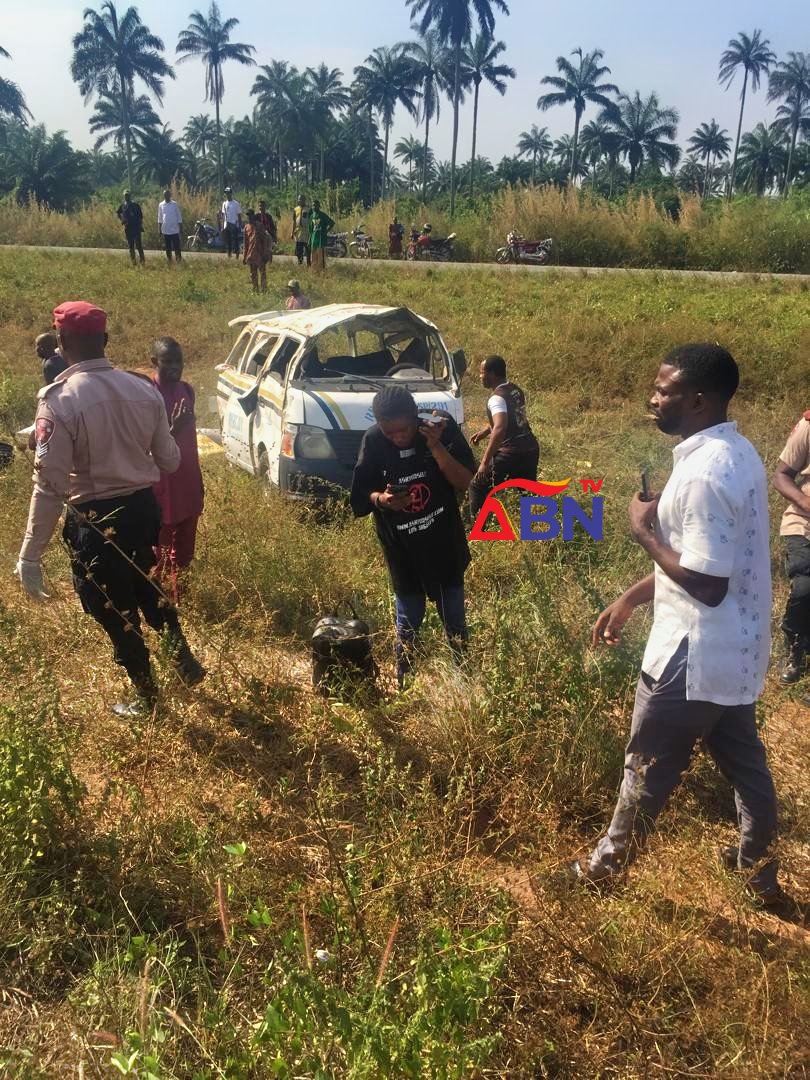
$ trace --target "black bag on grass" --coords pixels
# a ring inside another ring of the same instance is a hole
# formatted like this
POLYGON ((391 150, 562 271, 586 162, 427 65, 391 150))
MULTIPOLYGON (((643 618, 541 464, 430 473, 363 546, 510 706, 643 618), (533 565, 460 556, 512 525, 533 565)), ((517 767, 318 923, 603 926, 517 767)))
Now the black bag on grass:
POLYGON ((319 619, 311 638, 313 673, 313 686, 318 692, 326 694, 347 684, 360 685, 373 685, 378 672, 372 653, 369 625, 359 618, 352 607, 350 617, 342 617, 335 613, 328 614, 319 619))

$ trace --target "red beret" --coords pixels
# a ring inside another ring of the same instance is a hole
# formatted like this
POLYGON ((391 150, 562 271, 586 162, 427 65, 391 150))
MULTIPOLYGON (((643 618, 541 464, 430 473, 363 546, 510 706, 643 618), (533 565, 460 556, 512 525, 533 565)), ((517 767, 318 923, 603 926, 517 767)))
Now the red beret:
POLYGON ((86 301, 69 301, 61 304, 53 312, 53 324, 55 329, 78 334, 98 334, 106 332, 107 316, 102 309, 86 301))

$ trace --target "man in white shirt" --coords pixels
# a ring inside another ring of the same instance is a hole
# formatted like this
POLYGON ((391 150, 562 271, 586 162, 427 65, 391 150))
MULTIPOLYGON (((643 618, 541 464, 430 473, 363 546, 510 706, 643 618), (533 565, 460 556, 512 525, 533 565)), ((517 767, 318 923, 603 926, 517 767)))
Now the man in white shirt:
POLYGON ((227 253, 229 258, 234 255, 238 258, 240 253, 239 248, 240 227, 242 222, 241 209, 240 203, 232 197, 232 190, 229 186, 224 189, 225 199, 222 204, 220 215, 220 225, 224 230, 224 234, 227 253))
POLYGON ((165 248, 168 261, 170 262, 173 251, 177 262, 181 261, 180 228, 182 224, 182 218, 179 206, 171 197, 171 190, 167 189, 163 193, 164 197, 158 208, 158 222, 159 230, 164 239, 165 248))
POLYGON ((587 870, 578 861, 571 867, 577 880, 604 883, 622 872, 643 845, 656 818, 689 765, 694 745, 699 739, 734 788, 740 828, 740 846, 722 849, 724 864, 745 874, 749 888, 767 905, 779 905, 785 898, 777 882, 777 862, 773 854, 777 823, 776 794, 755 720, 755 703, 761 692, 769 659, 771 590, 767 488, 763 465, 756 451, 727 418, 727 406, 738 386, 738 366, 727 351, 710 343, 681 346, 666 357, 657 374, 651 408, 660 431, 683 439, 673 450, 674 468, 662 492, 646 501, 637 493, 629 507, 631 534, 655 562, 654 572, 634 585, 600 615, 593 630, 593 644, 618 645, 624 625, 636 607, 654 601, 654 617, 638 684, 621 790, 611 824, 593 851, 587 870))

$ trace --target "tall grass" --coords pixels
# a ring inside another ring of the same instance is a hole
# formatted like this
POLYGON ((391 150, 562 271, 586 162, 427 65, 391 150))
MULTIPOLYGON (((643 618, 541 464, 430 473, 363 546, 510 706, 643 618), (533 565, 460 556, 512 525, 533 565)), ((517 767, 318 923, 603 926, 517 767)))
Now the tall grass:
MULTIPOLYGON (((413 194, 340 213, 335 195, 326 194, 324 203, 343 231, 363 222, 376 240, 378 256, 387 256, 387 229, 396 212, 405 226, 431 221, 436 235, 445 235, 452 229, 458 234, 456 257, 461 260, 491 261, 509 231, 516 230, 528 238, 553 237, 552 262, 560 265, 787 272, 810 272, 810 195, 799 191, 787 199, 740 197, 729 203, 719 200, 704 205, 696 196, 682 194, 678 221, 657 205, 651 196, 644 194, 613 203, 584 191, 521 187, 503 189, 474 210, 463 211, 452 224, 443 208, 421 204, 413 194)), ((20 208, 11 197, 0 200, 0 243, 75 246, 123 246, 123 232, 110 203, 95 199, 69 213, 54 213, 36 204, 20 208)), ((206 216, 214 222, 220 201, 214 192, 201 192, 180 184, 174 190, 184 216, 184 233, 190 233, 196 218, 206 216)), ((289 251, 289 208, 274 190, 268 204, 280 220, 280 250, 289 251)), ((144 199, 145 242, 151 247, 161 246, 156 223, 157 198, 144 199)), ((237 195, 246 209, 256 196, 237 195)))

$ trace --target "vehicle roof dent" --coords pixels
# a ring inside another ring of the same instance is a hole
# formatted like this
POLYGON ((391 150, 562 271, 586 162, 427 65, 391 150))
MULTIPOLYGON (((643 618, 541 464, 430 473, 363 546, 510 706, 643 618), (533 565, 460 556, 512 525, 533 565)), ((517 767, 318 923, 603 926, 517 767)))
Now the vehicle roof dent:
POLYGON ((348 332, 360 330, 395 333, 403 333, 436 329, 433 323, 416 314, 406 307, 388 307, 377 305, 347 304, 331 304, 309 309, 286 312, 272 311, 240 316, 228 322, 230 327, 249 325, 277 332, 286 329, 306 337, 313 337, 328 329, 342 325, 348 332))

